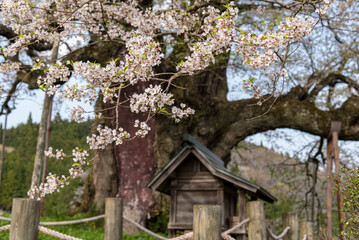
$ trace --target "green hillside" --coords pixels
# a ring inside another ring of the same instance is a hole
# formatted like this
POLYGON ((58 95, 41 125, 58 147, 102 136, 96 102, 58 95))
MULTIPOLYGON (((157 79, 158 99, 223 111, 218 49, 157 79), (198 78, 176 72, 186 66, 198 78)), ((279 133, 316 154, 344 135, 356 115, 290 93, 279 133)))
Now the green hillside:
MULTIPOLYGON (((35 155, 38 131, 39 124, 33 123, 30 115, 26 124, 21 124, 15 128, 8 129, 6 135, 6 147, 13 151, 5 151, 5 157, 3 169, 3 173, 0 196, 0 210, 10 211, 13 198, 22 198, 27 197, 27 192, 30 186, 34 159, 35 155)), ((89 134, 92 122, 89 120, 80 124, 66 120, 62 120, 58 114, 52 122, 50 144, 55 149, 63 148, 65 153, 71 153, 72 149, 77 146, 81 148, 86 148, 86 138, 89 134)), ((76 205, 76 197, 81 194, 83 187, 83 180, 80 178, 74 180, 59 193, 55 193, 46 197, 44 211, 44 215, 60 215, 69 211, 71 207, 76 205)), ((72 158, 65 158, 63 161, 50 158, 48 165, 48 172, 59 174, 69 175, 68 170, 72 164, 72 158)))

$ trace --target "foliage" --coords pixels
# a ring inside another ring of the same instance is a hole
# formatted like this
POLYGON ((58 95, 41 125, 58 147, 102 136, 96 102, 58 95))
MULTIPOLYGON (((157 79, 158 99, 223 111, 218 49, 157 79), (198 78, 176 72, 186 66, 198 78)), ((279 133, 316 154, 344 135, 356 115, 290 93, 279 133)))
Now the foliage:
POLYGON ((340 171, 341 172, 339 176, 336 176, 338 181, 341 183, 342 187, 340 188, 339 184, 336 185, 335 190, 341 192, 343 196, 343 208, 341 211, 345 212, 345 221, 344 219, 345 227, 345 231, 341 233, 345 235, 348 239, 359 239, 359 168, 349 170, 345 168, 341 168, 340 171))
MULTIPOLYGON (((22 124, 15 128, 7 130, 6 142, 7 146, 12 147, 13 151, 5 153, 5 157, 0 198, 0 208, 4 210, 11 210, 12 198, 22 198, 27 197, 27 192, 31 182, 31 178, 33 162, 35 155, 37 134, 39 125, 31 122, 31 118, 26 124, 22 124)), ((88 120, 82 123, 78 124, 72 121, 62 120, 57 117, 52 123, 51 129, 52 133, 50 141, 51 145, 55 148, 63 148, 67 150, 71 150, 73 145, 84 146, 86 143, 86 136, 89 134, 92 122, 88 120)), ((72 185, 58 193, 57 192, 45 199, 44 215, 60 215, 70 210, 70 205, 74 200, 78 194, 74 193, 80 191, 83 184, 81 178, 73 179, 72 185)), ((71 163, 66 159, 60 160, 49 159, 48 168, 48 172, 55 172, 59 174, 66 174, 71 163)))
POLYGON ((161 205, 159 209, 151 211, 151 218, 148 224, 148 228, 152 231, 158 233, 168 234, 169 211, 169 202, 168 204, 164 204, 162 200, 161 203, 161 205))

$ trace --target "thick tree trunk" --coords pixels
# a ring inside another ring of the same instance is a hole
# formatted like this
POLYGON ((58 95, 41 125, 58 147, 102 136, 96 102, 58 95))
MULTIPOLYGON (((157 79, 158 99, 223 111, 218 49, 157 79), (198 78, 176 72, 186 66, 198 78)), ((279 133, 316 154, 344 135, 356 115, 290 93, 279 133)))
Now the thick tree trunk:
MULTIPOLYGON (((108 161, 117 165, 117 179, 118 189, 110 187, 114 178, 109 177, 107 183, 100 184, 95 183, 96 195, 99 199, 105 196, 102 191, 105 186, 112 191, 111 195, 115 194, 124 198, 124 204, 125 214, 132 213, 131 218, 143 223, 145 219, 147 211, 152 203, 150 190, 145 187, 151 177, 163 167, 181 148, 182 136, 186 132, 191 134, 209 148, 223 160, 228 161, 231 148, 240 141, 253 134, 279 128, 291 128, 327 138, 330 128, 330 122, 334 120, 341 120, 343 124, 343 130, 340 135, 341 139, 359 140, 359 112, 358 97, 353 96, 346 101, 341 108, 331 111, 323 111, 316 108, 306 89, 299 86, 293 88, 290 92, 279 97, 268 113, 262 116, 258 117, 269 109, 271 102, 267 102, 261 106, 253 105, 253 99, 230 102, 226 100, 227 89, 226 74, 226 64, 229 56, 224 56, 218 61, 218 65, 198 75, 177 80, 176 84, 186 89, 172 89, 178 103, 183 102, 196 110, 196 114, 189 119, 176 124, 172 118, 167 116, 157 116, 155 126, 151 123, 154 135, 150 135, 143 139, 138 139, 113 148, 114 159, 109 160, 112 153, 108 152, 108 161)), ((119 116, 122 127, 133 132, 133 123, 136 118, 128 109, 121 109, 119 116)), ((99 168, 94 161, 94 174, 106 178, 107 171, 96 172, 99 168)), ((160 71, 170 71, 171 67, 168 62, 177 62, 175 61, 167 60, 160 71)), ((141 92, 139 88, 130 90, 141 92)))
MULTIPOLYGON (((97 208, 103 208, 104 198, 116 196, 123 199, 123 210, 125 215, 137 222, 144 224, 150 206, 152 201, 152 192, 146 186, 153 175, 153 151, 152 146, 154 139, 154 131, 152 130, 145 138, 138 137, 128 142, 118 145, 107 146, 105 150, 97 152, 97 156, 93 163, 93 178, 95 189, 95 201, 97 208)), ((133 137, 137 129, 133 128, 136 119, 143 121, 147 119, 147 114, 135 114, 131 112, 129 108, 120 107, 117 111, 114 109, 108 112, 108 116, 112 116, 111 120, 108 120, 106 124, 115 129, 117 124, 132 135, 133 137), (118 124, 113 118, 118 113, 118 124)), ((142 83, 135 86, 124 89, 121 93, 121 102, 128 96, 136 92, 143 92, 148 83, 142 83)), ((134 233, 139 232, 137 228, 125 222, 124 223, 124 231, 128 233, 134 233)), ((152 129, 156 128, 154 119, 150 119, 147 123, 152 129)), ((114 105, 105 104, 98 102, 98 106, 102 108, 110 108, 114 105)))

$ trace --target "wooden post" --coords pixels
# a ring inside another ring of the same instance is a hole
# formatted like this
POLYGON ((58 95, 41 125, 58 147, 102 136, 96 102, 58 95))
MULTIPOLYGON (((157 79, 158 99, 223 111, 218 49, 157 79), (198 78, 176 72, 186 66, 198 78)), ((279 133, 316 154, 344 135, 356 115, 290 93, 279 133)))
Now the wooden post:
POLYGON ((105 205, 105 240, 122 240, 122 236, 123 212, 123 203, 121 198, 106 198, 105 205))
POLYGON ((264 203, 260 201, 251 201, 247 203, 247 218, 250 218, 250 221, 248 225, 248 240, 263 240, 267 239, 267 234, 265 218, 264 205, 264 203))
POLYGON ((290 229, 286 235, 284 236, 283 240, 298 240, 299 230, 298 217, 297 213, 293 212, 292 212, 283 213, 282 219, 283 229, 284 230, 288 225, 290 228, 290 229))
POLYGON ((193 240, 221 240, 222 218, 222 210, 221 206, 217 205, 194 205, 193 224, 193 240))
POLYGON ((326 210, 327 230, 327 238, 330 239, 332 238, 332 186, 331 182, 332 182, 331 178, 330 178, 332 174, 332 154, 333 144, 331 139, 328 139, 327 142, 327 184, 326 195, 327 199, 326 204, 326 210))
MULTIPOLYGON (((344 212, 341 212, 343 205, 341 189, 341 184, 338 179, 340 164, 339 159, 338 136, 341 129, 341 121, 331 121, 331 127, 327 142, 327 173, 328 177, 327 182, 327 238, 331 240, 332 234, 332 201, 331 190, 332 192, 331 179, 330 179, 332 172, 332 155, 334 150, 335 170, 336 175, 335 179, 339 189, 337 192, 338 212, 339 218, 339 226, 340 232, 344 232, 344 212)), ((345 239, 345 235, 340 235, 340 239, 343 240, 345 239)))
MULTIPOLYGON (((344 224, 345 216, 343 211, 340 211, 343 209, 342 190, 341 192, 342 187, 342 183, 338 180, 339 176, 340 172, 339 173, 340 165, 339 156, 338 137, 341 127, 341 122, 332 121, 331 126, 331 131, 333 131, 332 136, 333 148, 334 152, 335 172, 336 176, 335 178, 337 186, 338 184, 337 195, 338 208, 339 222, 339 227, 340 233, 344 232, 344 224)), ((340 234, 340 239, 343 240, 345 239, 345 236, 340 234)))
POLYGON ((40 219, 40 205, 41 205, 40 201, 34 200, 35 199, 30 199, 14 198, 12 208, 12 218, 10 230, 10 235, 9 240, 38 240, 38 227, 40 219))
POLYGON ((306 240, 312 240, 314 239, 313 224, 312 222, 307 221, 305 222, 301 222, 300 225, 300 235, 299 239, 302 240, 303 240, 305 235, 307 236, 306 240))
MULTIPOLYGON (((246 195, 244 191, 239 191, 238 194, 237 203, 238 207, 238 211, 239 221, 238 223, 246 219, 246 195)), ((237 238, 237 240, 246 240, 247 238, 246 234, 240 234, 237 238)), ((239 228, 238 227, 238 231, 246 232, 246 227, 245 225, 239 228)))

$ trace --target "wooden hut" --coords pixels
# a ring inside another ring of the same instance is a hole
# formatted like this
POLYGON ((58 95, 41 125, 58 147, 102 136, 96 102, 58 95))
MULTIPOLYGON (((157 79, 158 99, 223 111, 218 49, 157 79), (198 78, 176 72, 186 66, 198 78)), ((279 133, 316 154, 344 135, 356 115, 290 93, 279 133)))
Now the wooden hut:
POLYGON ((193 204, 214 204, 222 206, 222 225, 223 229, 228 229, 232 224, 233 219, 241 220, 245 219, 245 205, 246 197, 253 199, 259 198, 271 203, 276 200, 273 196, 264 189, 259 186, 231 173, 225 168, 224 163, 221 159, 190 135, 184 134, 184 147, 149 183, 147 186, 153 189, 171 196, 170 217, 168 228, 172 233, 176 230, 191 230, 193 221, 193 204), (239 209, 237 209, 237 203, 239 203, 239 209))

